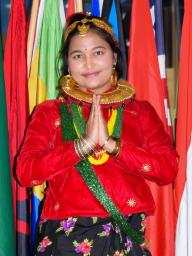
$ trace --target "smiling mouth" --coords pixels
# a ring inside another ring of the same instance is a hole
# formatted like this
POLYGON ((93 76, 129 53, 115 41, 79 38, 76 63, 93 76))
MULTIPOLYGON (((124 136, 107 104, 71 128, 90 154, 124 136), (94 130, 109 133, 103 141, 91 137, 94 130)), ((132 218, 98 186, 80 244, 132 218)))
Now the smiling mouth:
POLYGON ((86 73, 82 75, 87 78, 91 78, 94 77, 100 73, 101 72, 88 72, 90 73, 86 73))

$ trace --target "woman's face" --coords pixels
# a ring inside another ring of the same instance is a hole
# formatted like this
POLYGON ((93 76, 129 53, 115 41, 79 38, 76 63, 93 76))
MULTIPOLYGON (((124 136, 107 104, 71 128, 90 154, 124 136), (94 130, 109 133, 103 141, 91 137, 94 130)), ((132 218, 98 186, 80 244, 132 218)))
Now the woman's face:
POLYGON ((90 29, 85 35, 81 35, 77 34, 71 40, 69 48, 68 59, 68 64, 69 70, 71 74, 74 79, 78 84, 81 90, 86 90, 88 89, 97 94, 104 92, 110 88, 111 84, 110 80, 111 78, 113 65, 117 64, 116 63, 116 54, 114 54, 109 44, 96 33, 90 29))

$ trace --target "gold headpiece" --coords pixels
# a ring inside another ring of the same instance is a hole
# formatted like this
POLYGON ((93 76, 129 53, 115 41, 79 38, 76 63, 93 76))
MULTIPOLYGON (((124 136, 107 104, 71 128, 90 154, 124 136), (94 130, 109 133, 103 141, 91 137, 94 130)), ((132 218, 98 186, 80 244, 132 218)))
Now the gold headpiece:
POLYGON ((77 27, 78 32, 79 30, 80 35, 85 35, 90 28, 90 24, 88 23, 93 23, 95 26, 104 30, 111 35, 112 38, 115 43, 117 43, 117 41, 115 37, 111 26, 108 25, 105 21, 95 18, 90 19, 84 18, 82 20, 78 21, 76 21, 67 27, 65 32, 64 35, 64 41, 66 41, 68 37, 69 34, 77 27))

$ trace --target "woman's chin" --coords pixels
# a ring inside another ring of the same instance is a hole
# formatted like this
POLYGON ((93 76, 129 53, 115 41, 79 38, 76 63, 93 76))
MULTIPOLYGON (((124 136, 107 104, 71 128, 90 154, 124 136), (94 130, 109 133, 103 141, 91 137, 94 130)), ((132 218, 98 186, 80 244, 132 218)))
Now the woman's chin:
POLYGON ((81 90, 86 92, 86 91, 98 94, 102 93, 108 90, 111 86, 112 85, 102 85, 104 86, 100 85, 90 84, 86 86, 83 86, 79 85, 79 87, 81 90))

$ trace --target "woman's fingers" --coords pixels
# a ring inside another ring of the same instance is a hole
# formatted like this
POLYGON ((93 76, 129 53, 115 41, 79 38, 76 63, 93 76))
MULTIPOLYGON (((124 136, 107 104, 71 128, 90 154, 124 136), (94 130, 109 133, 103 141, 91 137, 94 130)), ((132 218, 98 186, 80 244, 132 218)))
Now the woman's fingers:
POLYGON ((99 106, 100 106, 100 97, 101 99, 100 95, 96 95, 96 105, 99 106))
POLYGON ((90 113, 88 121, 93 121, 95 113, 96 99, 96 95, 93 95, 93 99, 90 113))
POLYGON ((99 145, 102 146, 107 139, 108 137, 108 132, 107 125, 103 116, 102 109, 101 111, 101 106, 99 102, 100 100, 100 98, 98 98, 97 105, 98 112, 98 116, 99 132, 99 145))
POLYGON ((96 95, 93 95, 93 101, 89 117, 87 124, 86 131, 87 136, 89 136, 97 145, 98 143, 98 117, 97 102, 98 100, 96 95))

